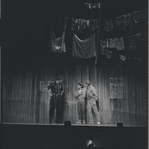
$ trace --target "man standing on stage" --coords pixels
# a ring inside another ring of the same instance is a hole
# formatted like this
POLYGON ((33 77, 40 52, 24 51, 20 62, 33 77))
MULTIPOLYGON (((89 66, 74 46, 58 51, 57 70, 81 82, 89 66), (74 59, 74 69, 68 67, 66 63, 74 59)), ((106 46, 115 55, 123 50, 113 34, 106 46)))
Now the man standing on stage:
POLYGON ((82 83, 78 83, 78 87, 77 90, 74 95, 77 100, 77 106, 79 121, 78 120, 77 124, 82 124, 80 123, 85 124, 85 92, 83 86, 83 84, 82 83))
POLYGON ((49 123, 53 123, 55 111, 56 108, 56 123, 61 123, 62 119, 61 121, 62 115, 62 96, 64 92, 64 89, 62 85, 63 77, 59 76, 60 77, 57 77, 56 81, 55 81, 49 85, 47 86, 48 92, 51 89, 52 94, 50 103, 49 118, 49 123))
POLYGON ((98 98, 98 96, 95 89, 92 85, 90 81, 88 79, 86 82, 85 80, 86 91, 87 105, 87 112, 89 120, 88 119, 89 123, 89 124, 93 124, 93 114, 95 115, 96 123, 99 124, 100 124, 99 115, 96 103, 96 101, 98 98))

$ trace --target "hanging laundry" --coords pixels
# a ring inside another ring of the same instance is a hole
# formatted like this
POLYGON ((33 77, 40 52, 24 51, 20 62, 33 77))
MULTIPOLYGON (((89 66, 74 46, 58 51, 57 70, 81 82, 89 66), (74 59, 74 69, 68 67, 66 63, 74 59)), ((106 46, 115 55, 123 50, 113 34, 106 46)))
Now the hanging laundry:
POLYGON ((109 40, 110 40, 109 48, 116 48, 116 39, 115 38, 113 39, 110 38, 109 40))
POLYGON ((100 3, 85 3, 87 6, 87 8, 92 9, 97 9, 95 8, 99 9, 100 7, 100 3))
POLYGON ((72 21, 71 30, 76 31, 74 30, 78 30, 77 26, 78 28, 78 19, 73 19, 72 17, 72 21))
POLYGON ((87 21, 86 20, 82 20, 81 23, 81 27, 82 29, 86 29, 87 27, 87 21))
POLYGON ((122 55, 120 55, 120 60, 125 61, 126 59, 126 57, 122 55))
POLYGON ((137 47, 136 42, 136 37, 137 36, 133 35, 128 37, 129 43, 129 49, 133 49, 137 47))
POLYGON ((135 34, 136 38, 136 42, 137 46, 141 44, 141 33, 137 33, 139 34, 135 34))
POLYGON ((112 52, 106 49, 106 52, 105 53, 106 57, 110 59, 112 56, 112 52))
POLYGON ((129 41, 129 49, 133 49, 140 45, 141 43, 141 33, 139 33, 128 37, 129 41))
POLYGON ((102 56, 103 55, 105 54, 105 49, 104 48, 100 48, 100 52, 102 56))
POLYGON ((107 48, 107 39, 105 40, 101 40, 100 38, 100 42, 101 48, 105 49, 103 48, 107 48))
POLYGON ((87 24, 87 29, 93 30, 93 31, 97 29, 99 27, 98 22, 98 20, 89 20, 89 22, 87 24))
POLYGON ((123 16, 120 16, 116 17, 116 25, 122 25, 123 23, 123 16))
POLYGON ((89 29, 94 31, 94 30, 98 28, 98 20, 90 20, 76 19, 72 19, 72 23, 71 28, 72 31, 82 31, 84 29, 89 29))
MULTIPOLYGON (((56 53, 61 53, 66 52, 66 48, 64 40, 65 38, 65 29, 61 37, 56 38, 54 33, 52 32, 50 33, 50 37, 49 46, 50 50, 56 53)), ((66 29, 66 24, 65 27, 66 29)))
POLYGON ((126 15, 123 15, 123 17, 122 21, 124 25, 124 29, 125 31, 125 27, 129 26, 132 27, 132 24, 131 13, 130 13, 126 15))
POLYGON ((124 41, 123 37, 119 38, 121 39, 115 38, 115 43, 117 51, 118 50, 123 50, 124 48, 124 41))
POLYGON ((108 19, 105 19, 104 22, 104 30, 108 32, 112 31, 113 27, 113 23, 112 18, 108 19))
POLYGON ((148 15, 146 11, 144 10, 140 11, 138 11, 132 12, 132 16, 135 23, 141 23, 146 20, 148 19, 147 16, 148 15))
POLYGON ((96 55, 95 39, 95 32, 94 34, 83 40, 82 40, 77 37, 78 36, 74 34, 73 39, 72 55, 73 57, 82 58, 88 58, 95 57, 96 55))

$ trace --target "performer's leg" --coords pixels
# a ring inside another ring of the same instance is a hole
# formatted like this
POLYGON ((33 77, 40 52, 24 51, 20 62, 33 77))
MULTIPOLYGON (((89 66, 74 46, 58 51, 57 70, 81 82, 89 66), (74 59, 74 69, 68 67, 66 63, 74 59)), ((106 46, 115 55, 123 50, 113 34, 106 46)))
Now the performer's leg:
POLYGON ((90 101, 88 101, 87 106, 87 112, 89 120, 88 121, 89 123, 93 123, 92 110, 92 102, 90 101))
POLYGON ((75 123, 79 124, 81 123, 81 105, 79 100, 77 103, 78 116, 78 122, 75 123))
POLYGON ((62 109, 62 101, 61 96, 60 94, 57 98, 56 111, 56 123, 61 123, 62 109))
POLYGON ((98 123, 99 125, 100 121, 99 114, 96 103, 94 102, 92 106, 95 117, 96 121, 96 123, 98 123))
POLYGON ((53 123, 55 111, 56 105, 55 99, 56 100, 54 97, 53 100, 52 98, 50 104, 49 117, 49 123, 53 123))
POLYGON ((85 124, 85 102, 83 100, 81 104, 82 108, 82 116, 83 124, 85 124))

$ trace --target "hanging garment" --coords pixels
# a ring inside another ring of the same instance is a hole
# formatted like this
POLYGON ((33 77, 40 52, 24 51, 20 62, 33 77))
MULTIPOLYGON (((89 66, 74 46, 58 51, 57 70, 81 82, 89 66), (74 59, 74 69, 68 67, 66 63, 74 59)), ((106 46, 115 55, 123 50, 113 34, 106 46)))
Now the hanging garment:
POLYGON ((105 53, 105 49, 101 47, 100 50, 101 55, 104 55, 105 53))
POLYGON ((141 33, 137 33, 139 34, 135 34, 136 38, 136 44, 137 46, 141 44, 141 33))
POLYGON ((104 22, 104 30, 108 32, 112 31, 113 27, 113 23, 112 18, 108 19, 105 19, 104 22))
POLYGON ((120 55, 120 60, 125 61, 126 59, 126 57, 122 55, 120 55))
POLYGON ((122 21, 124 25, 124 29, 125 31, 125 27, 129 26, 133 26, 132 25, 131 13, 130 13, 126 15, 123 15, 123 19, 122 20, 124 21, 122 21))
POLYGON ((95 30, 99 27, 98 22, 98 20, 89 20, 89 22, 87 22, 87 28, 94 31, 95 30))
POLYGON ((124 41, 123 37, 119 38, 121 39, 115 38, 115 43, 117 51, 118 50, 123 50, 124 48, 124 41))
POLYGON ((129 49, 133 49, 140 45, 141 43, 141 33, 139 33, 128 37, 129 41, 129 49))
POLYGON ((82 31, 82 25, 81 27, 82 23, 82 20, 80 19, 78 19, 78 25, 77 23, 78 26, 77 31, 82 31))
POLYGON ((123 16, 120 16, 116 17, 116 25, 122 25, 123 23, 123 16))
POLYGON ((54 33, 52 32, 51 31, 50 37, 49 46, 50 50, 54 52, 55 53, 61 53, 66 52, 66 48, 64 40, 65 38, 65 28, 64 31, 61 37, 56 38, 54 33))
POLYGON ((137 47, 136 44, 136 37, 137 36, 133 35, 128 37, 129 43, 129 49, 133 49, 137 47))
POLYGON ((140 11, 138 11, 132 12, 132 17, 135 23, 141 23, 146 20, 148 19, 147 16, 147 12, 144 10, 140 11))
POLYGON ((73 39, 72 55, 73 57, 82 58, 90 58, 96 56, 96 52, 95 41, 95 32, 94 34, 83 40, 82 40, 77 37, 78 36, 74 34, 73 39))
POLYGON ((110 59, 112 56, 112 52, 106 49, 106 52, 105 53, 106 57, 110 59))
POLYGON ((87 8, 92 9, 97 9, 95 8, 99 9, 100 7, 100 3, 85 3, 87 6, 87 8))
POLYGON ((74 31, 78 30, 78 19, 73 19, 72 17, 72 21, 71 30, 74 31))
POLYGON ((85 29, 87 29, 87 21, 86 20, 82 20, 81 22, 81 26, 82 30, 85 29))
POLYGON ((116 39, 115 38, 113 39, 110 38, 109 40, 110 40, 109 48, 116 48, 116 39))
POLYGON ((107 39, 105 40, 100 40, 101 49, 102 48, 104 48, 102 49, 107 48, 107 39))

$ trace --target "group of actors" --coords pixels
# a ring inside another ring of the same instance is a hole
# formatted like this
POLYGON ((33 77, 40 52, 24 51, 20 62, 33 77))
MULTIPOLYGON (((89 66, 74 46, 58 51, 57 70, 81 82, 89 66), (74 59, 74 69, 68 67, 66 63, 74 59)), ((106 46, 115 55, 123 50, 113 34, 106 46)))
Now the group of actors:
MULTIPOLYGON (((84 86, 83 84, 79 82, 77 85, 77 91, 75 91, 74 96, 77 102, 78 118, 79 120, 75 123, 78 124, 100 124, 100 121, 99 114, 96 102, 98 100, 98 96, 95 88, 94 88, 89 80, 88 80, 84 82, 84 86)), ((62 84, 63 80, 64 80, 62 76, 58 76, 60 77, 57 77, 56 81, 53 82, 47 86, 48 93, 50 91, 51 98, 50 103, 49 118, 49 122, 51 125, 54 121, 54 117, 55 113, 56 110, 56 123, 61 123, 62 121, 62 97, 64 92, 64 88, 62 84)))

